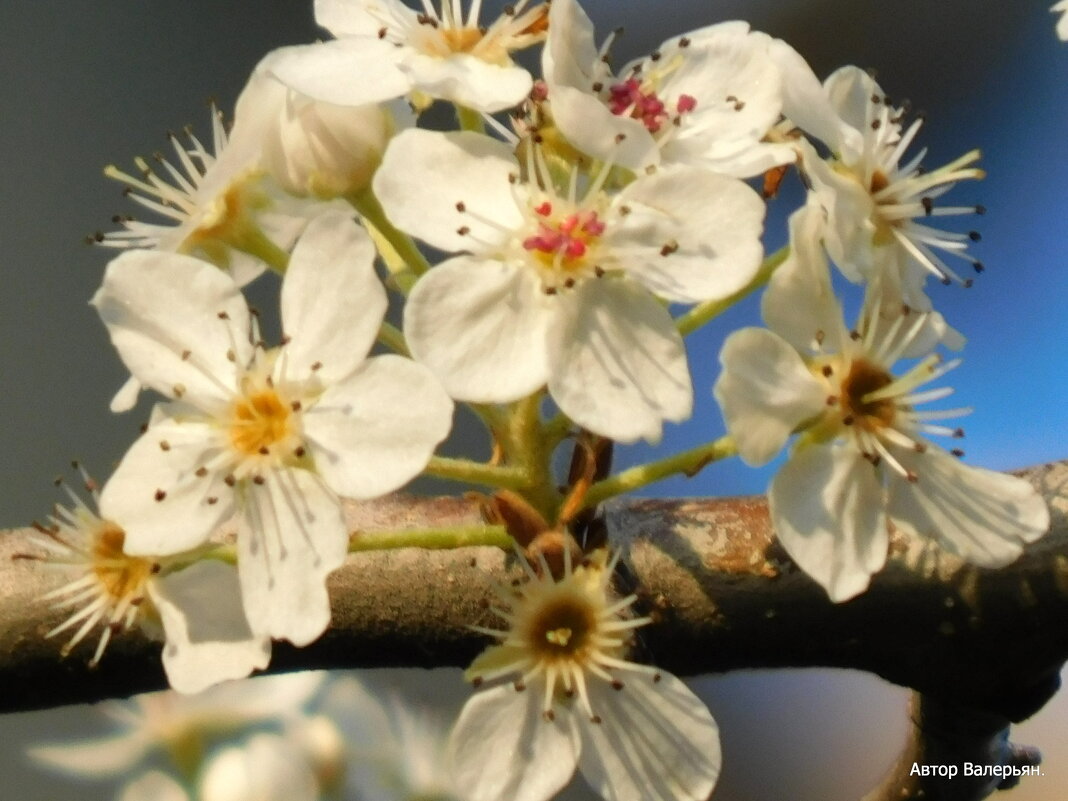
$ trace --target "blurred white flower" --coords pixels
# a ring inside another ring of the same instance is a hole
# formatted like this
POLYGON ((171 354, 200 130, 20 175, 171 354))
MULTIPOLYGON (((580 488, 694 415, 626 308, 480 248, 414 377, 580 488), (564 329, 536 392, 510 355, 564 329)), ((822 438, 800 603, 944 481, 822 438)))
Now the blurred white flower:
MULTIPOLYGON (((185 695, 169 691, 139 695, 127 701, 109 701, 95 707, 121 725, 124 732, 94 740, 32 747, 28 754, 40 763, 76 776, 96 778, 129 774, 156 752, 164 753, 181 776, 192 777, 197 774, 210 746, 249 727, 269 725, 279 727, 302 713, 324 682, 325 673, 308 672, 263 677, 219 685, 199 694, 185 695)), ((148 787, 168 784, 163 779, 143 779, 148 787)))
MULTIPOLYGON (((43 562, 45 567, 75 576, 40 599, 69 612, 68 617, 44 636, 50 637, 74 630, 62 653, 65 657, 98 625, 102 630, 90 665, 98 664, 113 634, 140 624, 150 636, 164 640, 163 664, 172 688, 192 694, 224 680, 244 677, 256 669, 266 668, 270 654, 270 641, 251 632, 242 607, 236 571, 231 565, 208 559, 181 568, 182 558, 151 558, 128 555, 124 550, 125 534, 121 527, 102 517, 66 486, 74 506, 57 506, 47 525, 36 524, 32 540, 44 553, 23 555, 43 562)), ((86 487, 97 497, 96 485, 86 476, 86 487)))
POLYGON ((205 766, 199 784, 198 801, 317 801, 320 797, 319 788, 312 766, 307 758, 290 738, 276 733, 260 733, 237 745, 227 747, 212 757, 205 766))
POLYGON ((311 97, 342 105, 363 105, 391 99, 411 92, 446 100, 484 112, 495 112, 520 103, 532 88, 531 74, 511 60, 512 52, 533 45, 544 38, 546 9, 543 4, 527 8, 529 0, 520 0, 490 24, 479 24, 481 0, 473 0, 465 18, 461 0, 441 0, 439 11, 427 0, 423 0, 421 10, 412 10, 398 0, 315 0, 316 22, 338 38, 332 41, 291 49, 271 69, 286 84, 311 97))
POLYGON ((1051 12, 1062 14, 1061 18, 1058 20, 1056 29, 1058 37, 1062 40, 1068 41, 1068 0, 1061 0, 1051 7, 1051 12))
MULTIPOLYGON (((948 396, 951 388, 920 389, 957 365, 929 352, 941 336, 927 314, 907 313, 888 320, 867 304, 855 331, 847 330, 830 287, 829 269, 817 236, 800 236, 783 276, 795 289, 765 304, 765 318, 774 332, 753 327, 736 331, 726 339, 720 357, 723 370, 714 391, 743 461, 756 466, 773 459, 795 431, 801 431, 786 463, 773 478, 768 494, 772 520, 779 539, 791 557, 839 603, 862 593, 885 562, 889 545, 889 525, 914 536, 932 540, 950 552, 983 567, 999 567, 1017 559, 1024 545, 1037 539, 1049 528, 1049 513, 1041 497, 1028 482, 1005 474, 961 464, 959 451, 948 452, 928 442, 924 435, 963 436, 963 432, 941 422, 968 413, 966 409, 920 411, 916 406, 948 396), (892 370, 903 354, 923 356, 898 376, 892 370)), ((821 210, 809 207, 794 215, 793 228, 806 228, 821 210)))
POLYGON ((483 652, 465 673, 477 685, 514 676, 514 681, 477 692, 465 706, 451 736, 450 749, 456 783, 470 801, 543 801, 562 789, 578 766, 588 784, 608 801, 704 801, 712 791, 720 770, 720 749, 717 726, 702 702, 675 676, 625 659, 626 643, 633 630, 652 621, 648 618, 621 618, 636 597, 617 599, 609 589, 614 563, 601 550, 573 570, 567 556, 563 577, 554 580, 543 561, 540 575, 520 556, 528 580, 517 587, 500 588, 501 614, 508 628, 482 630, 502 641, 483 652))
POLYGON ((283 346, 266 350, 237 284, 206 263, 179 255, 140 251, 124 254, 110 264, 94 302, 123 360, 136 378, 174 401, 157 406, 149 429, 129 450, 101 496, 102 513, 125 528, 127 552, 160 556, 195 548, 237 512, 238 569, 246 613, 253 631, 304 645, 318 637, 331 619, 325 577, 345 560, 348 540, 338 495, 367 499, 394 490, 420 472, 451 426, 452 403, 426 368, 392 354, 366 359, 380 327, 387 299, 373 268, 374 248, 367 234, 345 215, 329 214, 314 219, 296 245, 281 292, 283 346))
POLYGON ((663 421, 680 422, 691 415, 692 389, 683 342, 660 298, 683 303, 725 297, 745 285, 760 266, 763 202, 743 182, 700 169, 665 170, 642 176, 615 195, 602 190, 609 166, 580 189, 577 172, 564 192, 556 191, 541 155, 530 149, 524 172, 506 144, 472 133, 446 134, 411 129, 395 137, 374 180, 375 193, 393 224, 441 250, 463 253, 430 270, 418 281, 405 306, 404 329, 413 355, 436 373, 454 398, 489 403, 519 400, 545 385, 563 412, 584 428, 619 441, 659 440, 663 421))
POLYGON ((467 797, 453 780, 447 759, 447 728, 429 711, 412 709, 401 697, 395 695, 383 702, 374 697, 365 683, 352 673, 334 679, 324 693, 323 708, 342 731, 345 750, 345 798, 358 798, 362 801, 411 801, 415 799, 458 800, 467 797))
POLYGON ((804 59, 785 43, 777 40, 771 48, 783 70, 785 86, 784 114, 806 131, 825 142, 832 155, 825 161, 805 139, 798 142, 801 157, 799 163, 825 213, 824 244, 837 267, 853 282, 878 280, 890 303, 927 311, 932 307, 923 290, 924 279, 932 274, 944 283, 971 284, 945 260, 950 255, 982 271, 981 262, 967 252, 968 243, 979 238, 978 232, 952 232, 930 227, 929 218, 984 213, 981 205, 945 206, 935 202, 959 181, 984 177, 984 171, 975 166, 981 154, 976 149, 937 169, 925 170, 921 165, 926 149, 905 160, 905 156, 921 127, 921 118, 904 127, 907 110, 895 107, 872 77, 856 67, 843 67, 831 75, 821 86, 804 59))
POLYGON ((763 141, 779 120, 782 105, 780 72, 769 54, 770 36, 751 31, 745 22, 729 22, 700 29, 666 41, 650 56, 631 62, 615 75, 605 59, 612 38, 600 50, 595 46, 592 23, 575 0, 554 0, 550 6, 548 35, 542 61, 552 119, 570 144, 594 157, 638 172, 657 164, 700 166, 738 177, 749 177, 795 159, 794 149, 790 145, 763 141))
POLYGON ((153 770, 145 773, 127 783, 123 788, 119 797, 119 801, 190 801, 190 797, 183 786, 172 777, 160 771, 153 770))

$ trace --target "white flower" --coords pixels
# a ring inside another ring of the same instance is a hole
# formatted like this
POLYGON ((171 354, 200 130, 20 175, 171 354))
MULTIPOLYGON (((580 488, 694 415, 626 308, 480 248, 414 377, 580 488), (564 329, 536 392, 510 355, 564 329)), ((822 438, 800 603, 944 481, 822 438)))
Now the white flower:
POLYGON ((410 127, 413 117, 408 105, 400 101, 387 105, 371 103, 359 106, 337 105, 312 98, 285 86, 272 75, 272 67, 292 55, 298 48, 281 48, 267 55, 258 65, 236 104, 235 138, 253 138, 259 140, 261 149, 260 164, 281 188, 295 196, 328 199, 353 195, 368 186, 390 138, 398 127, 410 127))
POLYGON ((307 672, 264 677, 220 685, 195 695, 184 695, 168 691, 140 695, 125 701, 107 701, 96 708, 121 725, 124 731, 94 740, 34 747, 29 752, 34 759, 50 767, 82 777, 127 775, 156 752, 163 752, 183 775, 196 773, 207 748, 215 742, 247 727, 270 724, 278 725, 301 712, 321 686, 326 674, 307 672))
POLYGON ((237 512, 238 567, 246 613, 254 632, 306 644, 322 633, 331 616, 324 578, 345 559, 348 539, 338 495, 367 499, 394 490, 419 473, 450 427, 453 404, 422 366, 393 355, 365 359, 379 329, 386 304, 385 292, 373 271, 374 249, 367 234, 344 215, 330 214, 314 219, 295 247, 280 295, 285 345, 267 351, 250 321, 250 312, 236 284, 209 264, 183 256, 141 251, 124 254, 111 263, 94 301, 120 355, 137 380, 175 400, 158 406, 149 429, 129 450, 102 494, 102 511, 125 528, 127 551, 145 555, 171 554, 198 546, 237 512))
POLYGON ((167 222, 154 223, 141 221, 126 215, 114 219, 124 229, 96 236, 101 245, 118 248, 145 248, 197 256, 229 270, 236 283, 243 286, 264 271, 264 263, 247 252, 263 237, 279 248, 288 249, 308 220, 272 209, 279 199, 261 179, 259 145, 250 137, 230 142, 220 112, 212 108, 212 148, 211 152, 187 129, 188 145, 172 132, 170 139, 179 167, 158 155, 155 169, 143 158, 134 159, 140 178, 108 165, 104 174, 126 185, 126 196, 167 222))
POLYGON ((593 157, 637 171, 659 164, 702 166, 737 177, 749 177, 795 159, 792 146, 763 141, 779 120, 782 102, 780 72, 769 54, 770 36, 750 31, 745 22, 730 22, 701 29, 664 42, 652 55, 632 62, 614 75, 605 58, 611 39, 599 51, 594 43, 592 23, 575 0, 554 0, 550 7, 548 36, 543 53, 543 68, 552 118, 569 143, 593 157))
POLYGON ((1062 15, 1057 24, 1056 30, 1058 37, 1062 40, 1068 41, 1068 0, 1062 0, 1054 4, 1050 9, 1052 13, 1059 13, 1062 15))
MULTIPOLYGON (((259 133, 229 139, 219 111, 212 109, 212 152, 187 129, 188 146, 175 134, 169 135, 180 169, 157 154, 158 170, 141 157, 134 160, 141 177, 135 177, 109 164, 104 174, 126 185, 126 196, 166 222, 157 223, 141 221, 124 214, 113 219, 124 228, 94 237, 96 242, 107 247, 152 249, 196 256, 227 270, 240 287, 252 281, 266 269, 263 259, 251 254, 284 254, 308 222, 309 210, 284 198, 275 186, 266 181, 261 166, 264 137, 259 133)), ((115 412, 129 411, 136 404, 142 384, 131 377, 112 399, 111 408, 115 412)))
POLYGON ((412 129, 395 137, 375 178, 374 191, 394 224, 440 250, 466 252, 434 268, 417 282, 405 308, 404 327, 412 353, 438 375, 453 398, 479 402, 509 402, 526 396, 545 385, 566 415, 585 428, 618 441, 658 440, 664 420, 679 422, 691 414, 692 390, 683 343, 666 308, 653 295, 683 304, 724 297, 739 289, 753 276, 760 262, 763 202, 743 183, 702 169, 665 170, 638 178, 615 196, 601 190, 608 166, 579 193, 576 173, 567 192, 557 193, 539 156, 531 152, 524 175, 507 145, 473 133, 442 134, 412 129))
MULTIPOLYGON (((207 559, 180 569, 181 560, 130 556, 124 551, 125 531, 109 520, 103 519, 68 487, 73 507, 56 506, 47 526, 37 524, 33 540, 45 553, 25 556, 75 577, 41 597, 58 608, 70 611, 68 617, 44 636, 49 637, 75 630, 61 652, 65 656, 98 626, 102 629, 90 666, 99 663, 113 634, 139 623, 149 635, 165 640, 163 664, 172 688, 187 693, 195 693, 221 681, 248 676, 252 670, 266 667, 270 654, 270 640, 252 634, 242 608, 236 570, 223 562, 207 559)), ((95 485, 87 478, 86 484, 96 498, 95 485)))
POLYGON ((967 252, 968 242, 980 238, 976 232, 948 232, 930 226, 930 217, 983 213, 982 206, 941 206, 936 201, 960 180, 983 178, 985 172, 974 166, 981 154, 976 149, 937 169, 925 170, 921 165, 926 150, 904 159, 922 124, 921 118, 904 127, 906 110, 894 107, 872 76, 855 67, 843 67, 831 75, 821 87, 805 61, 784 42, 776 42, 772 49, 782 67, 786 86, 784 113, 805 130, 823 140, 832 156, 824 161, 806 141, 799 142, 801 166, 828 218, 822 235, 829 254, 843 274, 852 281, 880 281, 889 303, 904 304, 925 311, 931 306, 922 289, 925 278, 932 274, 944 283, 970 284, 944 258, 951 255, 982 271, 982 264, 967 252))
MULTIPOLYGON (((855 332, 846 331, 830 288, 828 266, 816 237, 797 237, 809 246, 793 250, 785 277, 796 289, 764 307, 768 324, 779 333, 753 327, 734 332, 725 342, 720 357, 723 370, 714 392, 743 461, 757 466, 773 458, 797 429, 801 431, 787 461, 773 479, 768 493, 772 520, 779 539, 791 557, 839 603, 863 592, 888 557, 889 524, 911 535, 935 541, 944 549, 982 567, 998 567, 1016 560, 1025 544, 1038 539, 1049 527, 1049 513, 1040 495, 1025 480, 959 463, 960 451, 949 453, 926 440, 924 435, 962 436, 964 432, 942 423, 968 410, 919 410, 915 406, 950 395, 950 388, 920 389, 957 365, 928 352, 940 335, 924 314, 905 314, 889 320, 867 305, 855 332), (892 368, 904 353, 921 353, 924 357, 897 376, 892 368)), ((819 209, 806 208, 791 222, 796 228, 813 224, 804 218, 819 217, 819 209)))
POLYGON ((478 657, 465 674, 477 685, 511 676, 516 680, 476 693, 466 704, 450 738, 454 775, 470 801, 543 801, 565 786, 577 766, 589 785, 607 801, 704 801, 712 791, 720 769, 720 748, 716 724, 703 704, 676 676, 625 660, 626 642, 634 629, 650 622, 650 618, 621 618, 636 597, 615 598, 609 586, 615 563, 602 550, 574 570, 567 558, 563 577, 554 580, 543 561, 541 576, 520 556, 528 581, 517 587, 500 588, 501 614, 507 622, 506 630, 483 630, 501 640, 478 657))
POLYGON ((334 41, 296 48, 271 68, 284 83, 312 97, 342 105, 361 105, 390 99, 412 92, 446 100, 484 112, 494 112, 520 103, 533 86, 530 73, 512 62, 511 53, 540 41, 544 37, 546 8, 542 5, 527 8, 528 0, 521 0, 490 24, 479 25, 480 0, 473 1, 465 18, 460 0, 440 0, 440 12, 427 0, 423 0, 420 12, 410 9, 398 0, 315 0, 316 21, 338 38, 334 41))

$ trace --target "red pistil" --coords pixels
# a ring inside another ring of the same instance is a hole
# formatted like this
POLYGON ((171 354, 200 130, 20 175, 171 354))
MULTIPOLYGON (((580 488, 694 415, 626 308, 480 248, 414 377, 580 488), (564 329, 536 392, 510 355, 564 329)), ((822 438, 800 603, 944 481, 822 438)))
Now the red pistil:
MULTIPOLYGON (((546 254, 561 255, 566 259, 579 259, 586 255, 589 239, 602 235, 606 227, 595 211, 570 213, 554 224, 540 222, 538 233, 525 239, 522 246, 527 250, 534 251, 546 254)), ((535 213, 544 217, 550 215, 553 207, 547 201, 534 208, 535 213)))
MULTIPOLYGON (((650 133, 656 133, 669 118, 668 110, 663 101, 658 98, 655 92, 644 92, 639 81, 633 77, 609 88, 608 106, 611 112, 617 116, 626 115, 641 121, 650 133)), ((696 108, 697 102, 695 98, 689 95, 680 95, 676 103, 676 113, 681 114, 691 112, 696 108)))

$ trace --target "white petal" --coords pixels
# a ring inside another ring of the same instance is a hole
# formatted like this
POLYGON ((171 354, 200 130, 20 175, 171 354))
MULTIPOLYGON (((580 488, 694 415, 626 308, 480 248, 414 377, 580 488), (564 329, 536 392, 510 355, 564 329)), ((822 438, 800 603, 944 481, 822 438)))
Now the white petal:
POLYGON ((165 773, 152 770, 127 783, 119 797, 119 801, 188 801, 189 797, 183 787, 174 779, 165 773))
POLYGON ((679 422, 688 418, 692 411, 692 386, 683 342, 667 310, 640 286, 625 279, 590 279, 571 294, 560 297, 559 314, 549 332, 550 373, 548 389, 562 410, 580 426, 623 443, 642 438, 654 443, 660 439, 663 421, 679 422))
POLYGON ((640 178, 626 187, 613 205, 613 210, 620 210, 618 221, 608 227, 604 244, 619 253, 620 264, 626 272, 663 298, 684 303, 723 298, 742 288, 757 273, 763 253, 761 238, 763 227, 764 203, 755 192, 742 182, 704 169, 676 168, 640 178), (623 215, 623 206, 630 210, 623 215))
POLYGON ((286 378, 304 379, 312 375, 312 365, 318 363, 315 374, 327 386, 352 373, 362 362, 376 339, 387 305, 385 291, 374 270, 375 248, 368 234, 347 215, 329 212, 310 222, 293 251, 281 291, 281 312, 284 331, 289 340, 278 363, 286 378))
POLYGON ((591 705, 603 721, 599 724, 585 722, 581 729, 583 741, 580 769, 586 782, 606 801, 706 801, 720 773, 721 753, 717 726, 707 708, 684 683, 669 673, 659 673, 660 680, 654 684, 652 676, 641 674, 623 679, 624 688, 617 691, 599 680, 590 685, 591 705))
POLYGON ((208 262, 182 255, 151 250, 131 250, 110 261, 102 285, 91 301, 107 327, 113 344, 131 373, 144 384, 169 397, 182 397, 201 408, 211 410, 224 400, 236 385, 237 370, 248 362, 252 348, 248 338, 249 314, 241 291, 231 278, 208 262))
POLYGON ((127 773, 142 760, 156 744, 142 729, 133 729, 128 732, 115 736, 60 745, 51 745, 31 747, 26 751, 33 760, 54 769, 77 776, 96 777, 127 773))
POLYGON ((809 446, 798 448, 773 479, 769 492, 771 517, 780 542, 797 564, 826 590, 832 601, 843 602, 866 590, 872 574, 882 568, 888 552, 888 535, 882 488, 875 468, 850 444, 809 446))
MULTIPOLYGON (((869 73, 855 66, 849 65, 839 68, 824 81, 824 92, 842 123, 868 137, 871 122, 869 114, 872 96, 884 97, 884 93, 869 73)), ((843 158, 852 164, 852 158, 859 157, 859 154, 842 153, 843 158)))
POLYGON ((375 37, 353 37, 308 45, 281 48, 268 55, 257 69, 267 70, 286 86, 318 100, 345 106, 360 106, 391 100, 407 93, 411 88, 411 80, 398 66, 398 50, 393 44, 375 37))
POLYGON ((330 622, 330 604, 325 582, 328 575, 344 562, 349 537, 342 518, 340 501, 318 476, 300 468, 265 472, 263 484, 250 483, 245 488, 238 533, 238 564, 244 605, 251 629, 256 633, 290 641, 297 646, 307 645, 321 634, 330 622))
POLYGON ((266 668, 270 658, 270 643, 267 638, 254 636, 247 621, 242 604, 237 572, 234 567, 216 560, 207 559, 196 563, 181 571, 163 576, 151 583, 149 589, 152 600, 159 612, 166 635, 163 657, 163 664, 172 688, 182 693, 196 693, 222 681, 247 677, 253 670, 266 668))
POLYGON ((115 413, 125 412, 131 410, 136 404, 143 386, 139 380, 131 375, 117 392, 110 402, 110 410, 115 413))
POLYGON ((429 95, 487 113, 492 113, 520 104, 528 95, 534 81, 528 71, 518 66, 492 64, 472 54, 454 53, 445 58, 425 55, 412 51, 401 61, 401 68, 410 76, 414 88, 429 95))
POLYGON ((399 134, 391 141, 373 182, 374 192, 390 220, 399 228, 441 250, 453 252, 493 253, 524 222, 513 196, 509 176, 518 174, 518 167, 508 146, 486 136, 468 132, 446 134, 412 128, 399 134), (470 213, 458 211, 458 202, 470 213), (468 232, 460 235, 459 230, 467 227, 468 232))
POLYGON ((327 30, 336 37, 349 36, 360 36, 375 37, 382 26, 381 18, 370 12, 379 10, 384 6, 392 14, 399 5, 407 11, 404 5, 388 0, 314 0, 314 12, 316 23, 327 30))
POLYGON ((845 333, 840 306, 832 287, 829 265, 821 241, 824 228, 823 210, 809 198, 809 202, 792 214, 789 221, 790 253, 784 262, 776 269, 762 298, 761 313, 768 327, 802 352, 822 350, 829 352, 839 352, 844 344, 841 340, 845 333))
POLYGON ((929 445, 926 453, 901 453, 900 462, 918 476, 916 483, 894 480, 890 487, 889 513, 895 525, 911 533, 935 540, 944 548, 970 562, 986 567, 999 567, 1012 562, 1019 556, 1024 545, 1040 538, 1049 529, 1049 511, 1043 499, 1029 482, 1006 474, 966 465, 939 448, 929 445))
POLYGON ((555 299, 544 296, 535 276, 526 267, 460 256, 435 267, 416 284, 404 309, 404 329, 413 356, 428 367, 441 381, 449 395, 457 399, 478 402, 510 402, 530 394, 545 384, 548 376, 547 331, 555 299))
POLYGON ((377 497, 400 487, 422 471, 436 447, 447 435, 451 427, 454 404, 428 369, 410 360, 391 354, 370 359, 351 377, 327 390, 304 417, 305 432, 317 470, 332 489, 340 495, 358 499, 377 497))
POLYGON ((218 453, 218 432, 212 423, 192 420, 180 421, 163 415, 133 444, 102 491, 100 502, 101 516, 115 522, 125 530, 125 549, 129 554, 164 555, 188 550, 204 542, 233 511, 233 492, 224 482, 226 475, 223 470, 211 470, 203 476, 197 476, 196 471, 218 453))
POLYGON ((821 140, 837 154, 846 149, 852 152, 860 146, 861 140, 860 134, 842 121, 812 69, 801 55, 783 40, 773 40, 768 52, 781 69, 783 78, 783 114, 805 131, 821 140))
POLYGON ((278 735, 264 733, 255 735, 243 746, 226 748, 213 757, 205 767, 200 784, 200 797, 202 801, 315 801, 320 797, 311 764, 290 741, 278 735))
POLYGON ((542 56, 543 74, 550 83, 560 83, 575 87, 588 85, 593 79, 595 68, 599 61, 599 52, 594 40, 594 28, 591 20, 576 0, 561 0, 550 4, 548 22, 548 34, 542 56))
POLYGON ((722 372, 714 387, 714 395, 722 410, 728 430, 734 439, 743 461, 752 466, 764 464, 777 454, 800 423, 817 415, 825 408, 826 390, 812 374, 796 350, 774 333, 761 328, 745 328, 731 334, 724 343, 720 356, 722 372))
POLYGON ((558 713, 553 721, 544 720, 541 709, 544 694, 531 688, 518 693, 510 683, 475 693, 464 706, 451 735, 449 746, 455 786, 462 788, 467 801, 546 801, 564 787, 573 774, 579 756, 580 744, 570 714, 558 713))
POLYGON ((727 22, 705 28, 687 36, 691 40, 688 48, 679 47, 677 38, 665 43, 660 49, 662 63, 678 62, 679 68, 666 77, 660 96, 671 108, 683 94, 696 99, 697 107, 684 116, 677 134, 668 139, 663 151, 664 162, 682 161, 691 165, 703 164, 725 174, 748 178, 776 165, 793 161, 794 155, 790 146, 762 144, 762 140, 779 119, 782 105, 781 73, 768 54, 770 39, 766 34, 749 32, 745 23, 727 22))

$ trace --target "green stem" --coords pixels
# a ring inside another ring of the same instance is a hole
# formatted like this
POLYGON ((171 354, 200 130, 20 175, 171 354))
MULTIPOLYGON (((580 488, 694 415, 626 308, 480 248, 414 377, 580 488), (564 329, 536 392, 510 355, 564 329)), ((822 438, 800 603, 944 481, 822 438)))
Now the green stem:
POLYGON ((394 352, 407 357, 411 356, 404 336, 400 329, 387 322, 383 322, 381 326, 377 339, 381 343, 394 352))
POLYGON ((506 462, 520 466, 527 480, 523 490, 524 497, 548 520, 555 519, 560 499, 551 471, 551 455, 556 443, 549 443, 541 416, 541 407, 545 390, 540 390, 510 406, 511 415, 503 442, 506 462))
POLYGON ((288 252, 280 248, 254 223, 239 226, 239 231, 233 234, 226 242, 234 248, 261 260, 279 275, 284 275, 288 267, 290 257, 288 252))
POLYGON ((418 277, 430 269, 430 265, 411 238, 395 227, 389 220, 379 202, 369 187, 349 196, 349 201, 356 209, 392 247, 410 271, 418 277))
POLYGON ((590 508, 612 497, 634 490, 676 474, 694 475, 708 464, 735 455, 736 446, 731 436, 727 435, 719 439, 669 457, 630 468, 593 485, 586 496, 584 506, 590 508))
POLYGON ((479 133, 485 133, 485 125, 481 113, 470 108, 457 104, 455 105, 457 120, 461 130, 479 133))
POLYGON ((513 541, 504 526, 481 524, 477 525, 444 527, 437 528, 372 531, 360 531, 349 539, 349 553, 376 550, 384 550, 408 547, 417 547, 427 549, 449 549, 473 546, 489 546, 509 550, 513 547, 513 541))
POLYGON ((470 460, 435 456, 430 461, 425 471, 426 475, 462 482, 500 488, 519 489, 524 488, 529 482, 527 472, 519 468, 493 465, 470 460))
POLYGON ((755 275, 745 287, 725 298, 699 304, 677 318, 675 322, 677 330, 684 336, 689 335, 756 290, 766 285, 775 271, 789 255, 789 246, 785 246, 774 253, 766 257, 755 275))

